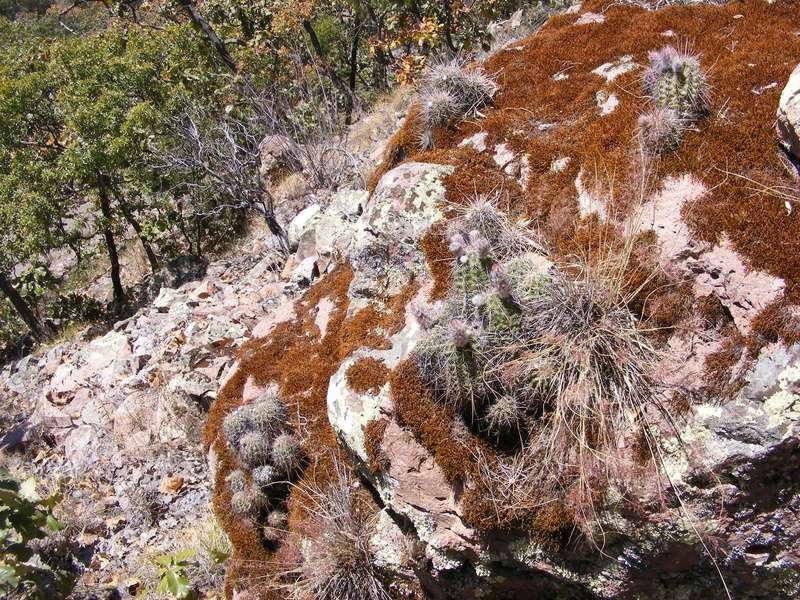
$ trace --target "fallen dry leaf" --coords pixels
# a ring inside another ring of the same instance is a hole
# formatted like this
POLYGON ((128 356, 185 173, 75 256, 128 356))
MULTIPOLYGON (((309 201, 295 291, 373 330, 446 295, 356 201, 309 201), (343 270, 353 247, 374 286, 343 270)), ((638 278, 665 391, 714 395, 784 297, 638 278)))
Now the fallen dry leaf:
POLYGON ((184 479, 180 474, 176 474, 162 480, 159 486, 159 492, 171 495, 177 495, 182 489, 184 485, 184 479))

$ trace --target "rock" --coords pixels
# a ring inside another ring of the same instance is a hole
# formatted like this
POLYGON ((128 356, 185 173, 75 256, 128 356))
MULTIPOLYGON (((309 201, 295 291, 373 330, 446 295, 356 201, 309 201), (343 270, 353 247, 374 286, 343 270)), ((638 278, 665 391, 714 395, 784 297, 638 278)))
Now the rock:
POLYGON ((800 64, 798 64, 791 74, 788 81, 781 94, 778 107, 776 129, 782 145, 795 159, 800 160, 800 64))
POLYGON ((64 441, 64 453, 65 459, 71 463, 74 468, 79 469, 83 468, 96 461, 98 457, 92 446, 96 435, 94 427, 85 425, 72 430, 67 436, 64 441))
POLYGON ((315 278, 319 276, 319 272, 316 263, 316 257, 310 256, 301 261, 294 269, 291 276, 291 281, 301 286, 308 286, 315 278))
POLYGON ((263 179, 271 179, 277 176, 282 169, 290 172, 299 172, 304 168, 300 159, 301 154, 299 146, 286 136, 280 135, 268 135, 259 143, 260 157, 259 173, 263 179))
POLYGON ((694 294, 699 297, 714 293, 731 313, 738 328, 745 336, 750 333, 751 323, 758 313, 779 298, 785 289, 785 282, 781 279, 764 272, 748 269, 739 255, 724 238, 719 245, 715 246, 708 252, 689 262, 689 268, 697 274, 694 286, 694 294))
POLYGON ((616 94, 608 92, 604 90, 601 90, 596 93, 596 101, 602 117, 609 114, 615 110, 619 103, 619 99, 616 94))
POLYGON ((618 77, 635 69, 639 66, 633 61, 633 57, 629 55, 624 55, 614 62, 605 63, 599 66, 591 72, 602 77, 609 83, 613 81, 618 77))
POLYGON ((184 297, 175 290, 169 287, 162 287, 152 305, 160 312, 164 313, 169 312, 171 306, 177 303, 179 299, 184 297))
POLYGON ((453 167, 433 164, 409 162, 392 169, 382 177, 356 225, 356 231, 348 253, 354 272, 349 292, 351 297, 369 298, 375 296, 396 294, 416 274, 420 273, 424 264, 424 258, 419 248, 418 241, 433 223, 442 218, 442 213, 439 205, 446 195, 442 179, 453 171, 453 167))
POLYGON ((592 214, 596 214, 598 218, 602 223, 607 219, 606 210, 606 199, 602 197, 592 188, 587 187, 584 180, 584 173, 582 169, 578 174, 575 181, 575 186, 578 196, 578 205, 581 217, 585 218, 592 214))
POLYGON ((290 250, 292 251, 296 250, 301 237, 317 215, 321 212, 321 207, 317 204, 312 204, 299 212, 289 224, 287 228, 287 233, 290 250))
POLYGON ((159 485, 159 490, 161 493, 173 496, 179 494, 183 488, 185 483, 184 477, 178 474, 176 474, 171 476, 164 478, 159 485))
POLYGON ((206 395, 215 393, 217 389, 217 384, 201 373, 195 371, 181 374, 173 378, 169 383, 167 387, 168 391, 175 393, 183 393, 195 398, 200 398, 206 395))
POLYGON ((295 317, 294 301, 285 301, 270 313, 269 316, 259 321, 251 332, 251 336, 255 338, 263 338, 270 334, 278 324, 291 320, 295 317))
POLYGON ((601 14, 590 12, 582 13, 579 18, 575 21, 574 25, 585 25, 601 23, 605 22, 605 17, 601 14))
POLYGON ((331 199, 327 212, 337 213, 346 219, 354 219, 361 215, 370 195, 368 191, 364 190, 355 190, 343 189, 336 191, 331 199))

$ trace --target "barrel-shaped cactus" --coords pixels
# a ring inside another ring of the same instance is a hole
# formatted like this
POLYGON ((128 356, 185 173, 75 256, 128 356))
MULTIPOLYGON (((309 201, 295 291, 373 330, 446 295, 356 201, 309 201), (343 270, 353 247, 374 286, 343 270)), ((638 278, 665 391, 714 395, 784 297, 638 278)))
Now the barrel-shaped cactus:
POLYGON ((645 92, 659 107, 674 110, 683 118, 696 118, 707 111, 708 95, 708 83, 697 56, 681 52, 671 46, 667 46, 657 51, 652 51, 648 54, 650 64, 644 75, 645 92))

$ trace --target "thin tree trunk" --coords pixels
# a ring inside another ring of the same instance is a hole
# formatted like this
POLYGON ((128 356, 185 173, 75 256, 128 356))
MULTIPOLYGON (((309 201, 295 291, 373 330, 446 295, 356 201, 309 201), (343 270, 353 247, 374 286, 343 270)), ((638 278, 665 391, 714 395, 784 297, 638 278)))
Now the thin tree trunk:
POLYGON ((354 105, 355 99, 354 95, 341 79, 336 71, 328 62, 320 42, 310 21, 306 19, 302 21, 302 25, 309 36, 312 46, 323 67, 331 81, 339 90, 345 98, 347 103, 345 108, 346 116, 346 121, 349 122, 354 105))
POLYGON ((125 219, 134 230, 144 250, 151 268, 152 273, 156 273, 160 267, 158 259, 150 244, 143 235, 141 226, 130 209, 122 195, 116 187, 112 185, 111 190, 116 200, 125 219))
POLYGON ((205 38, 217 52, 222 59, 231 70, 236 71, 237 67, 236 63, 229 53, 224 43, 218 36, 206 19, 201 15, 191 0, 177 0, 178 5, 182 8, 191 20, 194 27, 203 34, 205 38))
POLYGON ((113 301, 115 309, 119 314, 123 306, 125 299, 124 289, 121 280, 121 274, 118 251, 116 245, 113 234, 113 225, 112 214, 108 192, 109 181, 107 176, 99 174, 97 183, 100 201, 100 206, 104 221, 104 228, 103 232, 106 244, 108 254, 111 265, 111 275, 113 291, 113 301))
POLYGON ((349 76, 349 87, 351 95, 355 96, 356 83, 358 70, 358 48, 360 40, 361 26, 361 21, 358 12, 356 12, 355 19, 355 29, 350 51, 349 66, 350 71, 349 76))
POLYGON ((40 320, 24 299, 20 295, 11 283, 1 271, 0 273, 0 290, 9 300, 19 315, 31 331, 34 337, 40 339, 44 337, 44 328, 40 320))

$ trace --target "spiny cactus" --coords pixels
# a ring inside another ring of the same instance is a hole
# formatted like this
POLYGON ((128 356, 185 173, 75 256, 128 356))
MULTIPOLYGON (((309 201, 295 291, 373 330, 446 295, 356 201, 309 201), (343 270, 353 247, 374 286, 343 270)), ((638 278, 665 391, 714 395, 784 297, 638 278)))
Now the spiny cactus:
POLYGON ((224 436, 229 445, 233 448, 237 447, 242 437, 250 430, 252 426, 248 411, 245 406, 240 408, 227 415, 224 419, 222 428, 224 436))
POLYGON ((250 485, 241 491, 234 492, 231 496, 231 507, 234 512, 242 516, 251 518, 255 518, 261 510, 267 507, 269 503, 267 496, 254 486, 250 485))
POLYGON ((226 478, 226 481, 231 492, 233 493, 240 492, 244 491, 246 484, 246 478, 245 473, 241 470, 237 470, 232 471, 226 478))
POLYGON ((503 263, 502 268, 505 275, 509 280, 511 287, 515 290, 516 296, 522 303, 528 302, 540 297, 545 293, 550 280, 550 276, 542 272, 541 258, 531 253, 527 253, 512 258, 503 263))
POLYGON ((299 469, 301 458, 301 452, 300 443, 294 435, 287 433, 282 433, 273 442, 271 453, 272 464, 279 470, 284 473, 291 474, 299 469))
POLYGON ((263 465, 253 469, 251 475, 255 484, 261 487, 266 487, 280 479, 280 475, 277 469, 272 465, 263 465))
POLYGON ((495 402, 488 407, 484 420, 489 430, 496 435, 500 435, 511 432, 519 428, 524 412, 518 400, 511 394, 506 394, 501 397, 495 402))
POLYGON ((659 107, 675 110, 682 118, 695 118, 707 111, 708 87, 698 57, 680 52, 670 45, 656 51, 648 52, 650 64, 644 75, 644 84, 646 93, 659 107))
POLYGON ((239 457, 246 466, 252 468, 267 464, 270 457, 268 440, 260 433, 255 431, 251 431, 243 436, 238 445, 239 457))
POLYGON ((419 136, 420 146, 424 149, 433 148, 433 135, 435 129, 447 125, 451 119, 460 119, 488 103, 497 91, 497 84, 478 67, 468 68, 460 60, 433 65, 424 78, 420 91, 419 136))
POLYGON ((464 114, 488 103, 498 90, 497 84, 479 67, 469 68, 460 59, 433 65, 427 73, 422 82, 422 90, 426 92, 443 91, 452 95, 456 100, 460 111, 464 114))
POLYGON ((422 149, 430 149, 434 146, 433 133, 434 129, 446 126, 451 118, 458 117, 460 112, 459 102, 453 94, 444 90, 433 90, 421 98, 420 119, 425 125, 419 132, 419 144, 422 149))
POLYGON ((679 112, 671 108, 664 108, 658 107, 640 116, 638 123, 638 133, 642 146, 646 152, 655 155, 674 149, 679 145, 687 126, 687 121, 681 117, 679 112))
POLYGON ((527 235, 523 225, 517 222, 513 222, 498 208, 499 198, 483 195, 478 195, 464 203, 454 203, 448 207, 457 216, 451 222, 448 232, 451 237, 465 231, 477 230, 487 241, 491 249, 492 256, 495 260, 503 261, 510 257, 533 251, 542 251, 540 247, 527 235))
POLYGON ((263 530, 264 538, 269 541, 274 542, 278 541, 284 533, 286 529, 288 521, 288 516, 284 511, 278 510, 271 510, 267 517, 267 523, 263 530))
POLYGON ((471 230, 466 237, 462 234, 454 234, 451 238, 449 248, 457 258, 457 264, 454 276, 457 290, 466 298, 471 298, 484 292, 489 284, 489 270, 491 266, 489 242, 476 230, 471 230))
POLYGON ((284 427, 287 420, 287 416, 286 409, 284 404, 273 391, 267 390, 262 396, 259 401, 249 407, 249 415, 254 428, 270 437, 276 435, 279 430, 284 427))

